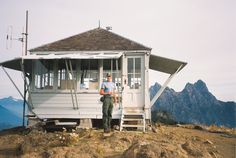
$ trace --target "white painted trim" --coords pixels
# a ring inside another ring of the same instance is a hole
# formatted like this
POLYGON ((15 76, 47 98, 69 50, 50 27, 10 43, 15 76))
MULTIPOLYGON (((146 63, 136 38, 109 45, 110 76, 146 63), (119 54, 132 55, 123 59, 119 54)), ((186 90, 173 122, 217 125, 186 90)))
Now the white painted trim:
POLYGON ((144 78, 145 85, 144 85, 145 87, 144 92, 145 90, 144 95, 144 109, 146 114, 145 115, 146 119, 150 119, 151 117, 150 103, 150 99, 149 84, 149 56, 150 58, 149 54, 146 54, 145 57, 144 70, 145 76, 145 80, 144 78))
POLYGON ((90 53, 85 54, 83 53, 63 54, 47 54, 41 55, 43 54, 38 55, 36 54, 24 56, 21 57, 22 61, 24 59, 29 60, 29 59, 33 60, 42 59, 116 59, 121 57, 122 53, 123 52, 118 52, 120 53, 115 53, 109 54, 103 53, 93 54, 95 53, 89 54, 90 53))
POLYGON ((81 61, 79 58, 76 62, 76 70, 77 74, 76 72, 77 78, 76 76, 77 85, 76 90, 77 92, 80 91, 81 76, 81 61))
POLYGON ((138 53, 142 52, 146 53, 150 53, 152 51, 144 50, 133 50, 127 51, 129 50, 107 50, 105 51, 40 51, 32 52, 29 54, 34 55, 38 55, 36 54, 40 55, 53 54, 102 54, 100 53, 105 54, 111 54, 126 53, 138 53))
POLYGON ((99 60, 98 61, 98 69, 99 77, 98 75, 99 79, 98 85, 99 84, 98 86, 100 91, 101 88, 101 85, 103 81, 103 59, 99 60))

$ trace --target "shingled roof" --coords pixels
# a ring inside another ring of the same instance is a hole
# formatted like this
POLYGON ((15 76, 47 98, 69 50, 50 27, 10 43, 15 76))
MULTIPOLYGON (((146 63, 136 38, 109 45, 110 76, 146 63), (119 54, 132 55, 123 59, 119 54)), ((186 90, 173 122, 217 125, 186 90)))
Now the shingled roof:
POLYGON ((30 50, 30 52, 42 52, 47 51, 45 52, 54 51, 52 52, 59 51, 104 51, 125 50, 150 50, 152 49, 143 45, 128 39, 116 34, 101 28, 97 28, 92 30, 76 35, 51 43, 35 48, 30 50))

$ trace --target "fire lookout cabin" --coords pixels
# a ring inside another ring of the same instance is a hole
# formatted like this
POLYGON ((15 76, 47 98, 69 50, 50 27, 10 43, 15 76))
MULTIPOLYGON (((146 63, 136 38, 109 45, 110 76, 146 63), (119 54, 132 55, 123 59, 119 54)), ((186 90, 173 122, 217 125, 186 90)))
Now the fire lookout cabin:
POLYGON ((152 49, 116 34, 110 31, 101 28, 97 28, 92 30, 54 42, 29 50, 28 55, 16 58, 12 60, 0 63, 0 66, 16 70, 22 71, 27 81, 28 92, 27 94, 28 116, 34 116, 41 120, 57 120, 57 123, 64 119, 73 120, 90 120, 102 119, 102 102, 100 102, 100 96, 99 91, 102 83, 106 78, 107 73, 112 74, 112 79, 116 86, 118 100, 117 105, 113 109, 113 119, 120 120, 120 130, 126 127, 136 127, 145 129, 145 123, 151 119, 151 107, 155 102, 174 75, 176 75, 187 63, 150 54, 152 49), (158 71, 170 74, 170 76, 162 87, 157 93, 155 97, 151 100, 149 94, 149 69, 158 71), (139 122, 134 125, 128 121, 132 122, 136 120, 139 122))

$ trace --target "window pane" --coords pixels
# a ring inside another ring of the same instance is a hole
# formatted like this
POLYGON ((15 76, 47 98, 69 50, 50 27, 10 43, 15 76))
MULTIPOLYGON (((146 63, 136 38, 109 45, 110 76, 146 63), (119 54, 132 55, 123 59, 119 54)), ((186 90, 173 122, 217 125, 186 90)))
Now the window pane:
POLYGON ((117 59, 113 59, 113 71, 116 71, 117 70, 117 64, 118 64, 118 70, 120 70, 121 69, 121 66, 120 66, 121 64, 120 64, 121 63, 121 59, 118 59, 118 62, 117 59), (116 63, 118 63, 116 64, 116 63))
POLYGON ((111 60, 109 59, 104 59, 103 62, 103 70, 111 70, 111 60))
POLYGON ((131 89, 133 89, 133 74, 128 74, 128 87, 131 89))
POLYGON ((133 66, 134 62, 133 64, 133 58, 128 58, 128 73, 133 73, 133 66))
POLYGON ((135 74, 135 80, 134 78, 135 82, 134 85, 135 89, 139 89, 141 86, 141 74, 135 74))
POLYGON ((77 76, 76 69, 76 60, 69 60, 71 61, 67 60, 67 61, 69 72, 67 71, 66 64, 65 60, 59 60, 58 65, 58 89, 64 90, 65 89, 69 89, 73 88, 72 89, 76 88, 76 80, 77 76), (72 68, 72 72, 71 74, 70 63, 71 62, 72 68), (73 76, 72 74, 73 72, 73 76))
POLYGON ((53 89, 54 79, 53 62, 54 61, 48 60, 39 60, 34 62, 35 76, 35 84, 34 84, 36 89, 53 89))
POLYGON ((81 70, 88 70, 89 68, 90 62, 89 64, 89 59, 83 59, 85 60, 81 60, 81 70))
POLYGON ((135 73, 141 73, 141 58, 135 58, 135 73))
MULTIPOLYGON (((90 70, 97 70, 98 68, 98 60, 94 59, 92 59, 89 61, 90 65, 90 70)), ((86 64, 88 64, 87 62, 86 64)))
POLYGON ((92 90, 94 89, 98 89, 98 60, 94 59, 84 59, 86 60, 82 60, 81 65, 81 78, 80 89, 88 89, 92 90))
POLYGON ((90 71, 89 84, 89 89, 98 89, 98 70, 92 70, 90 71))

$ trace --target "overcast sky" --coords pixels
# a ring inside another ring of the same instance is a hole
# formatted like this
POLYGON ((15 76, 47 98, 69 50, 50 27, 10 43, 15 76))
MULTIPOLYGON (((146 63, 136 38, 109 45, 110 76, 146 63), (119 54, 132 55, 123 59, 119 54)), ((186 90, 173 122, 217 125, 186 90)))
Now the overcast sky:
MULTIPOLYGON (((187 82, 193 83, 200 79, 206 82, 210 92, 219 99, 225 101, 236 101, 236 8, 236 0, 98 0, 49 0, 0 0, 0 62, 16 57, 21 55, 21 43, 17 41, 12 41, 12 47, 8 42, 8 49, 6 49, 7 44, 6 37, 9 26, 13 26, 13 37, 19 38, 25 25, 25 11, 29 9, 29 48, 33 48, 38 46, 92 29, 97 28, 99 19, 101 23, 101 27, 112 26, 112 31, 123 36, 143 44, 152 48, 152 53, 157 55, 188 62, 188 64, 171 82, 169 86, 177 91, 181 91, 187 82)), ((1 69, 0 72, 0 98, 7 96, 19 97, 17 92, 1 69)), ((162 84, 167 79, 168 75, 151 71, 150 76, 150 85, 157 81, 162 84)), ((9 70, 10 74, 14 77, 15 82, 22 88, 21 74, 9 70)))

